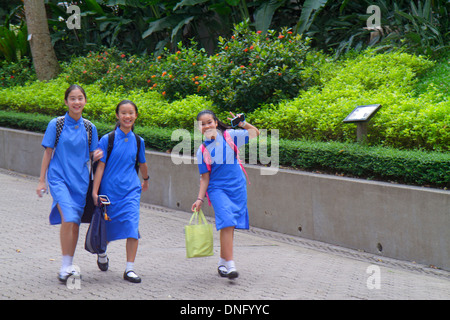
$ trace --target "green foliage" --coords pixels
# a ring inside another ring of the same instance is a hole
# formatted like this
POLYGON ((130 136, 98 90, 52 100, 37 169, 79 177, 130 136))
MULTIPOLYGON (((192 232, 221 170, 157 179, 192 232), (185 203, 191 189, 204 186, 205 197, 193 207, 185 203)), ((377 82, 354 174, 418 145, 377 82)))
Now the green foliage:
POLYGON ((424 94, 428 89, 432 87, 433 91, 437 91, 448 97, 450 96, 450 51, 445 55, 440 59, 439 59, 433 67, 425 73, 419 76, 418 80, 415 86, 415 91, 419 94, 424 94))
MULTIPOLYGON (((450 108, 446 83, 447 60, 434 63, 424 58, 404 53, 394 53, 376 54, 373 50, 358 54, 350 54, 344 59, 333 61, 323 54, 310 52, 306 55, 303 72, 316 85, 300 92, 296 98, 270 104, 262 105, 253 111, 247 112, 247 119, 260 128, 279 129, 281 137, 287 139, 305 139, 319 141, 355 141, 355 124, 345 124, 341 121, 358 105, 379 103, 384 106, 369 123, 368 145, 380 145, 408 149, 448 151, 450 147, 450 108), (435 72, 427 73, 434 64, 438 67, 435 72), (425 79, 420 84, 417 79, 425 79)), ((207 96, 207 86, 216 83, 216 92, 227 92, 225 80, 213 75, 213 67, 222 68, 212 63, 218 56, 206 59, 202 51, 190 48, 153 60, 139 59, 114 51, 92 53, 86 57, 75 58, 60 78, 47 83, 35 82, 25 87, 17 86, 2 90, 0 97, 0 109, 6 109, 55 115, 65 112, 66 108, 63 100, 64 90, 72 83, 81 83, 88 94, 88 102, 84 111, 90 118, 110 123, 115 122, 114 108, 120 100, 129 99, 135 101, 139 108, 142 125, 191 129, 196 115, 201 109, 214 109, 224 121, 228 115, 227 111, 241 111, 246 109, 244 105, 237 106, 235 110, 230 106, 220 106, 207 96), (206 65, 212 72, 203 71, 206 65)), ((270 77, 279 77, 277 73, 271 72, 265 83, 270 86, 270 77)), ((248 94, 257 94, 258 87, 252 87, 248 94)), ((238 72, 233 79, 246 79, 238 72)))
POLYGON ((28 58, 23 58, 16 62, 0 61, 0 88, 7 87, 11 87, 20 85, 24 85, 28 81, 35 81, 36 77, 35 73, 28 58))
POLYGON ((130 56, 114 48, 108 49, 104 48, 100 51, 96 52, 90 52, 85 56, 73 57, 69 63, 63 63, 63 76, 69 83, 92 84, 97 84, 103 92, 108 92, 120 88, 127 90, 150 87, 151 61, 147 58, 134 55, 130 56))
POLYGON ((316 67, 315 61, 310 59, 308 65, 305 63, 309 48, 307 41, 303 41, 300 36, 295 36, 288 28, 278 33, 270 29, 266 34, 250 31, 247 24, 236 25, 235 31, 230 40, 219 39, 220 51, 216 55, 208 56, 204 49, 198 49, 194 41, 190 47, 184 47, 179 43, 181 49, 173 53, 166 49, 153 60, 149 57, 129 56, 120 51, 113 49, 91 52, 86 57, 74 57, 64 68, 64 75, 69 83, 98 84, 105 93, 121 86, 125 91, 141 88, 158 91, 170 101, 181 99, 194 94, 209 97, 221 110, 229 110, 250 112, 264 103, 274 103, 297 96, 298 92, 314 82, 313 71, 316 67))
POLYGON ((450 40, 448 12, 448 0, 405 1, 399 0, 372 0, 352 1, 344 0, 336 1, 308 0, 304 2, 301 16, 296 28, 299 33, 309 36, 313 39, 313 46, 328 52, 333 52, 338 56, 343 53, 353 50, 361 51, 370 46, 382 51, 400 48, 407 52, 426 55, 436 57, 448 50, 448 44, 450 40), (365 29, 367 21, 372 14, 367 12, 367 8, 372 5, 380 7, 380 32, 365 29))
POLYGON ((21 59, 30 55, 30 47, 27 40, 27 27, 25 23, 23 23, 19 26, 13 26, 8 24, 5 26, 0 26, 0 59, 4 59, 8 62, 17 62, 21 60, 21 59))
POLYGON ((280 140, 280 163, 289 164, 294 167, 305 169, 324 171, 330 173, 335 173, 388 181, 394 181, 408 184, 429 185, 450 187, 450 155, 448 154, 413 151, 402 151, 389 148, 377 147, 366 147, 358 144, 336 143, 324 143, 292 141, 280 140))
POLYGON ((215 56, 211 56, 206 66, 205 77, 201 84, 214 102, 224 110, 232 110, 250 112, 264 103, 274 103, 295 97, 301 89, 305 89, 310 78, 302 71, 306 68, 304 62, 309 49, 308 42, 303 40, 300 36, 294 34, 288 29, 283 29, 280 33, 269 29, 266 34, 260 31, 254 32, 249 30, 248 26, 243 23, 235 26, 235 30, 230 40, 219 38, 219 45, 220 51, 215 56))
POLYGON ((433 65, 431 61, 404 53, 396 53, 376 54, 370 50, 355 57, 332 64, 332 70, 328 64, 324 64, 320 78, 321 86, 316 86, 300 94, 297 98, 280 103, 263 106, 248 116, 249 121, 262 128, 280 129, 280 137, 291 139, 309 139, 319 141, 354 141, 356 129, 354 124, 346 124, 341 121, 357 106, 378 103, 383 106, 369 124, 368 143, 372 145, 382 145, 400 148, 446 151, 450 150, 450 102, 447 96, 430 85, 424 94, 413 95, 418 76, 433 65))
POLYGON ((200 84, 206 75, 204 70, 208 59, 204 49, 197 49, 196 43, 192 41, 192 46, 188 48, 179 44, 180 49, 172 55, 166 48, 162 55, 157 57, 154 65, 154 73, 151 77, 151 82, 152 88, 162 93, 167 99, 171 101, 184 98, 192 94, 199 94, 206 93, 200 84))
MULTIPOLYGON (((130 90, 125 92, 120 86, 117 90, 112 90, 105 94, 97 84, 82 85, 87 94, 87 103, 83 112, 86 118, 107 123, 115 123, 115 108, 120 101, 126 99, 132 100, 138 106, 139 116, 138 120, 141 125, 156 127, 185 128, 193 131, 194 120, 198 112, 204 109, 215 109, 208 100, 199 96, 192 96, 169 103, 162 95, 155 91, 130 90)), ((19 86, 3 89, 0 98, 0 110, 6 110, 55 116, 63 114, 68 110, 64 102, 64 92, 70 85, 63 77, 46 82, 36 81, 25 86, 19 86)))

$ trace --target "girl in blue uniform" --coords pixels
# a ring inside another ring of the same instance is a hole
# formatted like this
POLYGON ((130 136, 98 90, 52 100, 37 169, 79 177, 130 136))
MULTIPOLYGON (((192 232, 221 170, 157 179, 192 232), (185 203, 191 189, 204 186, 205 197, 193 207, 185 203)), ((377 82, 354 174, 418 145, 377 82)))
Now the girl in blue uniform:
POLYGON ((201 148, 197 151, 198 166, 201 177, 199 191, 197 199, 192 206, 192 211, 200 210, 207 192, 215 213, 216 230, 220 230, 220 259, 218 265, 219 276, 235 279, 238 275, 233 258, 233 243, 234 229, 249 229, 249 222, 247 204, 247 193, 245 176, 233 150, 223 137, 223 133, 226 129, 238 148, 259 135, 258 129, 247 122, 241 122, 237 125, 244 130, 227 130, 231 127, 222 124, 211 110, 204 110, 197 115, 197 120, 200 130, 205 138, 204 143, 211 157, 211 171, 208 170, 201 148))
POLYGON ((72 85, 66 90, 64 100, 69 109, 65 115, 62 129, 56 148, 55 144, 57 135, 57 119, 52 119, 48 125, 42 143, 45 149, 42 162, 39 182, 36 190, 39 197, 47 188, 47 183, 53 199, 53 204, 49 219, 51 224, 61 224, 60 237, 62 252, 62 265, 58 278, 64 283, 73 272, 72 262, 78 238, 79 226, 84 209, 89 182, 89 169, 90 155, 96 162, 102 155, 101 150, 97 150, 98 138, 96 127, 91 123, 91 142, 89 146, 89 134, 85 126, 85 122, 81 115, 86 102, 86 95, 84 89, 77 85, 72 85))
MULTIPOLYGON (((93 185, 93 195, 94 203, 98 202, 98 194, 107 195, 111 203, 106 209, 111 220, 106 222, 108 242, 120 239, 126 239, 126 250, 127 262, 125 271, 123 276, 125 280, 135 283, 141 282, 141 278, 134 272, 134 263, 137 251, 139 235, 139 215, 141 191, 146 191, 148 187, 148 171, 146 161, 144 140, 140 138, 140 150, 137 156, 137 140, 132 130, 138 114, 137 106, 131 101, 125 100, 119 103, 116 108, 116 116, 118 120, 114 134, 115 135, 113 148, 107 160, 108 134, 102 137, 99 143, 100 148, 104 151, 97 168, 93 185), (135 167, 136 161, 136 156, 143 179, 143 183, 141 184, 135 167)), ((97 262, 99 267, 103 272, 108 269, 108 260, 106 254, 99 254, 97 262)))

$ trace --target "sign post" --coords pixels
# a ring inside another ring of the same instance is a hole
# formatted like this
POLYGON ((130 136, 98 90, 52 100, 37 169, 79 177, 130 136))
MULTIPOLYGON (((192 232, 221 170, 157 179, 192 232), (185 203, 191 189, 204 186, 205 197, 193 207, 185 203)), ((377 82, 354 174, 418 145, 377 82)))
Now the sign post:
POLYGON ((357 127, 357 141, 360 143, 364 143, 366 140, 368 132, 368 122, 376 113, 382 106, 379 104, 374 104, 370 105, 365 105, 356 107, 343 121, 345 123, 356 123, 357 127))

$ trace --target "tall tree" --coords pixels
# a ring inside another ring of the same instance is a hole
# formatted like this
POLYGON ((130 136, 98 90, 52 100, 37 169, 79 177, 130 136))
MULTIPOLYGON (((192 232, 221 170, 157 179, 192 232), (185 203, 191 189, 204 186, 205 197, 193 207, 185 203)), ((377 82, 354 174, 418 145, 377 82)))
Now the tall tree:
POLYGON ((60 67, 55 53, 51 41, 45 8, 44 0, 24 0, 25 13, 31 50, 32 54, 33 62, 37 77, 40 80, 49 80, 56 77, 60 71, 60 67))

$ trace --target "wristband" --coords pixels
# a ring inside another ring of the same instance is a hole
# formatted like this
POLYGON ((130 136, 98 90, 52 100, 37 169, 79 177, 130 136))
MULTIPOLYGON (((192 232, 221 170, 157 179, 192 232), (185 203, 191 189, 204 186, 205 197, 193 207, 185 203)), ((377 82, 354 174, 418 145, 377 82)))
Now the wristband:
POLYGON ((149 175, 147 178, 143 178, 144 181, 148 181, 149 179, 149 175))
POLYGON ((204 202, 204 200, 199 198, 196 199, 199 200, 203 202, 204 202))

